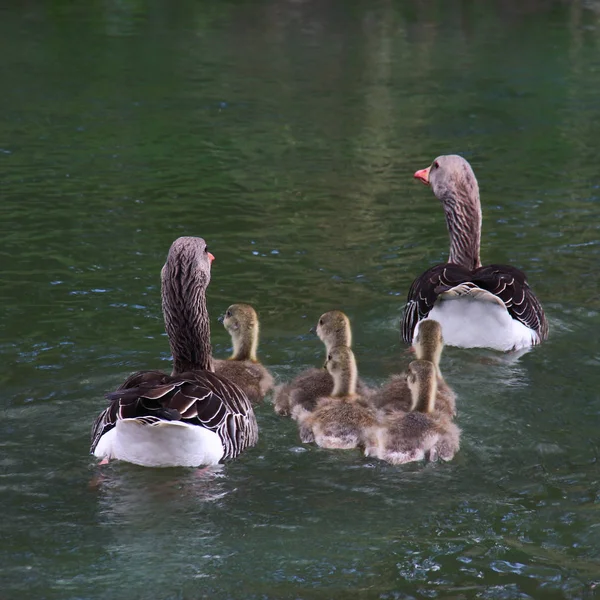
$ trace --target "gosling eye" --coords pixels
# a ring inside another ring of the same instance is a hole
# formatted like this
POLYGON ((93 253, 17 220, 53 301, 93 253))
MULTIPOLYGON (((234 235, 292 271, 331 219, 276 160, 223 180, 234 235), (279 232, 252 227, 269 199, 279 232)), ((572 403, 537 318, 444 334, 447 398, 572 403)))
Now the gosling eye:
POLYGON ((332 356, 330 353, 327 358, 328 361, 332 361, 332 356))
POLYGON ((320 319, 319 321, 319 325, 322 326, 323 326, 324 322, 323 319, 320 319))
POLYGON ((226 313, 226 317, 230 318, 232 315, 231 311, 229 309, 226 313))

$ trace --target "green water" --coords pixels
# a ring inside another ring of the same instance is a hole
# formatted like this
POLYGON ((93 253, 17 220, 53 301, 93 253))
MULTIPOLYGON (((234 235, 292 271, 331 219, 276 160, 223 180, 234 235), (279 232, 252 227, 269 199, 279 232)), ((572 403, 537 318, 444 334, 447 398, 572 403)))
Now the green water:
POLYGON ((0 261, 0 448, 0 597, 8 599, 403 598, 592 598, 600 595, 599 293, 600 221, 600 13, 597 2, 336 1, 172 2, 153 0, 69 2, 6 2, 0 8, 0 261), (302 446, 293 423, 275 416, 269 403, 256 411, 262 436, 257 446, 209 477, 184 469, 151 470, 115 463, 100 471, 88 454, 90 425, 104 405, 103 396, 134 370, 170 366, 160 309, 159 273, 171 241, 181 235, 203 235, 216 258, 208 297, 215 355, 226 356, 230 344, 216 318, 231 302, 252 302, 262 318, 261 358, 281 381, 322 360, 322 348, 307 332, 323 311, 339 307, 352 318, 360 373, 377 384, 406 361, 397 326, 411 279, 447 255, 448 241, 440 203, 411 174, 441 153, 461 153, 471 161, 480 182, 484 214, 483 260, 512 263, 526 271, 550 318, 549 342, 514 361, 492 352, 446 349, 441 368, 457 394, 463 448, 452 463, 394 467, 351 453, 302 446))

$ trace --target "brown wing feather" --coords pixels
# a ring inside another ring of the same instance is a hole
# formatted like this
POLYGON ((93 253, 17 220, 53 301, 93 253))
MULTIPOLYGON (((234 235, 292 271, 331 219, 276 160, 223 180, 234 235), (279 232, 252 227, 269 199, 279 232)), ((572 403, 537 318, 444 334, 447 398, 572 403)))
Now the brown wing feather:
POLYGON ((401 326, 402 338, 407 343, 412 343, 413 334, 417 322, 426 317, 432 309, 439 294, 462 283, 471 282, 499 297, 504 303, 510 315, 537 333, 542 341, 548 337, 548 324, 543 310, 537 298, 529 286, 525 274, 517 268, 506 265, 487 265, 472 271, 458 265, 447 263, 432 267, 412 282, 408 295, 401 326))
POLYGON ((93 452, 101 437, 116 425, 118 419, 131 418, 141 418, 149 423, 159 420, 180 420, 190 424, 206 428, 218 434, 224 446, 224 458, 234 458, 247 447, 255 444, 258 438, 258 430, 254 413, 249 400, 243 391, 235 384, 208 371, 200 371, 172 376, 156 371, 149 371, 133 374, 114 392, 106 394, 111 403, 99 416, 93 426, 91 452, 93 452))

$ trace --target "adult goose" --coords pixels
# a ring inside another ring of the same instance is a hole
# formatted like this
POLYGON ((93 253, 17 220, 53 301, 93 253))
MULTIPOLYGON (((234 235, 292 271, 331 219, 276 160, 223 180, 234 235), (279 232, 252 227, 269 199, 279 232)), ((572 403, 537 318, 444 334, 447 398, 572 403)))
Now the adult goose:
POLYGON ((210 278, 213 257, 202 238, 181 237, 172 244, 162 271, 162 307, 173 359, 173 370, 171 375, 156 371, 144 371, 133 374, 114 392, 107 395, 111 403, 98 417, 93 425, 91 453, 105 460, 113 458, 148 467, 213 465, 224 459, 235 458, 246 448, 255 444, 258 438, 258 428, 251 404, 247 396, 236 384, 214 373, 210 341, 210 329, 205 294, 210 278))
POLYGON ((436 319, 442 326, 444 340, 447 345, 466 347, 484 347, 504 351, 517 350, 539 344, 548 337, 548 325, 543 309, 528 284, 525 274, 515 267, 495 264, 482 267, 480 261, 481 209, 478 184, 470 164, 457 154, 437 157, 430 166, 415 173, 414 177, 431 186, 435 196, 442 202, 450 237, 450 252, 448 262, 430 268, 414 281, 409 291, 402 322, 402 336, 405 342, 412 343, 421 321, 425 319, 436 319))

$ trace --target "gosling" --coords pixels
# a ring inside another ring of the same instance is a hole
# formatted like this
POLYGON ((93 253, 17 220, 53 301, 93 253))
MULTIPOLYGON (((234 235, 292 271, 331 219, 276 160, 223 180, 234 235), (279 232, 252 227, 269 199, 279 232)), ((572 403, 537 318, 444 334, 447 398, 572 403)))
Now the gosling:
MULTIPOLYGON (((456 394, 443 378, 439 366, 444 344, 441 326, 437 321, 431 319, 420 322, 418 333, 414 340, 414 347, 417 360, 425 360, 431 362, 435 367, 437 378, 436 409, 452 417, 456 416, 456 394)), ((412 395, 407 382, 406 373, 392 376, 372 397, 372 402, 375 407, 387 411, 396 410, 409 411, 412 404, 412 395)))
POLYGON ((242 388, 254 405, 260 404, 268 392, 274 388, 274 380, 270 372, 257 360, 257 351, 259 335, 259 325, 258 316, 253 307, 247 304, 233 304, 227 310, 223 318, 223 325, 231 337, 233 348, 233 354, 226 360, 214 360, 214 368, 217 375, 222 376, 232 381, 242 388))
POLYGON ((434 462, 438 457, 445 461, 451 460, 459 449, 460 443, 460 431, 448 414, 436 408, 438 381, 437 369, 431 361, 417 360, 409 363, 406 379, 411 395, 410 412, 395 411, 387 414, 377 427, 369 429, 365 434, 365 455, 373 456, 394 464, 400 464, 427 459, 434 462))
POLYGON ((355 356, 348 346, 338 346, 331 349, 327 358, 326 367, 334 382, 334 386, 330 395, 320 398, 313 412, 308 411, 299 404, 294 407, 293 414, 299 425, 300 439, 305 443, 314 442, 321 447, 331 449, 351 449, 364 444, 364 432, 377 424, 375 414, 357 392, 357 383, 358 377, 355 356))
MULTIPOLYGON (((295 406, 300 406, 306 410, 310 411, 314 410, 318 399, 332 395, 334 387, 333 378, 325 368, 311 368, 301 373, 289 383, 280 386, 275 390, 274 409, 277 414, 283 416, 291 416, 295 406)), ((327 356, 335 346, 344 346, 350 348, 352 343, 352 335, 349 318, 342 312, 335 309, 322 314, 315 329, 318 336, 324 344, 327 356)), ((373 392, 359 379, 357 383, 358 392, 362 395, 368 395, 373 392)))

